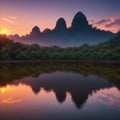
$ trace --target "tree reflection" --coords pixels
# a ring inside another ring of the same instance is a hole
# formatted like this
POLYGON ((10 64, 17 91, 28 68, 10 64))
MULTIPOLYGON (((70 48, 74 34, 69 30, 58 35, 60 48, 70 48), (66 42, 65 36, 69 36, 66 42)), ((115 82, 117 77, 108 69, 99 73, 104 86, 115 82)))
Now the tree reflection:
POLYGON ((109 88, 115 85, 119 88, 120 88, 120 81, 119 83, 120 77, 120 69, 119 64, 91 64, 71 63, 41 63, 37 64, 33 63, 31 64, 25 63, 27 64, 1 64, 0 67, 0 86, 3 86, 7 84, 12 84, 16 85, 20 83, 22 83, 31 86, 32 89, 35 94, 39 93, 42 87, 43 89, 47 91, 54 91, 57 100, 61 103, 65 101, 66 97, 66 93, 69 92, 72 98, 72 100, 78 108, 82 107, 88 98, 89 95, 94 91, 105 88, 109 88), (94 76, 95 77, 90 77, 90 76, 94 76))

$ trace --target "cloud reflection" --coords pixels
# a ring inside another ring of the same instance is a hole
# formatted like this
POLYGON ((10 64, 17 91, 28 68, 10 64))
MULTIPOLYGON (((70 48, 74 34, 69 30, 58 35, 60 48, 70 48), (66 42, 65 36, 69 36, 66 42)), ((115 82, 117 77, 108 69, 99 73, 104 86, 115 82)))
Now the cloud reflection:
POLYGON ((21 98, 15 98, 11 97, 9 98, 4 99, 0 102, 4 104, 13 104, 18 103, 24 100, 21 98))
POLYGON ((96 95, 98 96, 99 103, 100 101, 102 104, 106 104, 106 105, 110 106, 114 105, 120 107, 120 92, 117 88, 113 87, 109 89, 106 89, 98 91, 96 95))

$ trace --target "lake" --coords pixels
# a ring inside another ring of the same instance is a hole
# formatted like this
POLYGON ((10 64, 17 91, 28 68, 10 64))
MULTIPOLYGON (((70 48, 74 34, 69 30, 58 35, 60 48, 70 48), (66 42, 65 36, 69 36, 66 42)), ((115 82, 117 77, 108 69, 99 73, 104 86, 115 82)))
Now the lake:
POLYGON ((120 64, 105 63, 53 63, 51 62, 45 63, 4 63, 0 64, 0 120, 120 120, 120 64))

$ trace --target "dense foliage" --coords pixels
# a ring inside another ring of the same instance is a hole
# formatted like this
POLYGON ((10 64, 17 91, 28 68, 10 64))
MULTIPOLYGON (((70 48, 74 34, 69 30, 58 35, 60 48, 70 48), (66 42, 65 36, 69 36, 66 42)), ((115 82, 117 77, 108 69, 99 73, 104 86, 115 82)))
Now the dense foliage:
POLYGON ((47 60, 51 59, 58 60, 68 60, 66 59, 75 60, 120 60, 120 33, 118 33, 115 38, 112 39, 106 42, 98 44, 99 45, 89 45, 85 44, 79 47, 72 47, 62 48, 57 46, 45 47, 41 47, 38 45, 37 44, 27 45, 17 42, 13 42, 13 41, 8 39, 4 36, 0 35, 0 60, 36 60, 47 60))

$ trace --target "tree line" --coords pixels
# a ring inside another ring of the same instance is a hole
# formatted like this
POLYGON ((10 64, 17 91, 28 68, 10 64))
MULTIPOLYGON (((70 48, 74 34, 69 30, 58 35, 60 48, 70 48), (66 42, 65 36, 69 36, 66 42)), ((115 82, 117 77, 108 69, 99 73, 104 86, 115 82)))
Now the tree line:
POLYGON ((63 48, 58 46, 42 47, 36 44, 27 45, 19 42, 13 42, 13 41, 8 39, 6 36, 2 35, 0 35, 0 60, 120 60, 120 33, 118 33, 115 37, 105 42, 95 45, 91 45, 85 44, 79 47, 69 47, 63 48))

